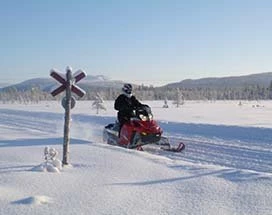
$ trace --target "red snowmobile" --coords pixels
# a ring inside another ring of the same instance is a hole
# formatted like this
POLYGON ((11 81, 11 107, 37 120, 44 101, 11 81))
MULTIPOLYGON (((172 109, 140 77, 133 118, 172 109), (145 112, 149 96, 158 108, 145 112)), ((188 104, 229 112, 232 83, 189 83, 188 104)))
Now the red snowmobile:
POLYGON ((168 138, 162 136, 163 132, 161 128, 155 120, 153 120, 153 115, 149 106, 143 104, 143 106, 134 111, 134 116, 130 118, 130 121, 126 123, 122 126, 121 131, 119 128, 119 122, 108 124, 104 129, 103 134, 103 138, 104 142, 106 142, 111 145, 115 145, 131 149, 143 150, 142 146, 144 145, 151 144, 159 147, 160 149, 168 151, 178 152, 182 151, 185 147, 184 143, 179 143, 176 148, 171 146, 169 142, 168 138), (120 130, 120 134, 119 135, 119 130, 120 130))

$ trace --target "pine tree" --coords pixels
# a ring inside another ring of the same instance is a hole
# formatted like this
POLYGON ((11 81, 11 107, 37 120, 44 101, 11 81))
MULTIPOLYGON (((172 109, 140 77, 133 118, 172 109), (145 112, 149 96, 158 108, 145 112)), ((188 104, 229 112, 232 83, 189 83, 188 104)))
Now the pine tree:
POLYGON ((106 110, 106 108, 103 104, 104 102, 100 95, 97 93, 95 97, 95 99, 93 103, 92 102, 92 107, 97 110, 96 113, 96 114, 100 114, 99 113, 100 108, 102 110, 106 110))
POLYGON ((180 107, 179 106, 184 104, 184 97, 182 93, 179 88, 176 89, 176 93, 175 100, 174 99, 173 104, 177 105, 176 106, 176 107, 180 107))
POLYGON ((168 108, 169 107, 167 101, 167 97, 166 99, 165 97, 164 102, 163 108, 168 108))

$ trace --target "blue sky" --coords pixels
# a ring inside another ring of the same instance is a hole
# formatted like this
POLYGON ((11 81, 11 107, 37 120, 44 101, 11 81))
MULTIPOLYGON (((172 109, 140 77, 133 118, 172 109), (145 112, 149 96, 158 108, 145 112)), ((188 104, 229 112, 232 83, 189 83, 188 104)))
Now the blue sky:
POLYGON ((49 77, 49 72, 52 67, 64 72, 68 64, 75 70, 82 69, 91 75, 104 75, 114 80, 121 80, 134 83, 141 83, 157 85, 179 81, 189 78, 215 77, 232 76, 266 72, 272 71, 272 1, 264 0, 167 0, 96 0, 11 0, 0 2, 0 24, 1 28, 0 41, 1 46, 0 50, 1 62, 0 66, 2 79, 0 82, 16 83, 27 79, 41 77, 49 77))

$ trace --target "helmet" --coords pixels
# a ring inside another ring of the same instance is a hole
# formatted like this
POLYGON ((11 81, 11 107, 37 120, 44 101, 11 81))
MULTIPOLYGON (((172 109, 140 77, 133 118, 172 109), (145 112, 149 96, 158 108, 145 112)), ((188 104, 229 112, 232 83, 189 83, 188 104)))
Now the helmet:
POLYGON ((122 86, 122 91, 127 94, 131 94, 132 92, 132 85, 130 84, 124 84, 123 88, 122 86))

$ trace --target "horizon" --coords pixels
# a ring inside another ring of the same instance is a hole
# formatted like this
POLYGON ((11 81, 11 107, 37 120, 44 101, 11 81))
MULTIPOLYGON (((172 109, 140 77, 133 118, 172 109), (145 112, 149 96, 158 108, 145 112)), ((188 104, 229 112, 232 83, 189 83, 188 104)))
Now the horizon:
MULTIPOLYGON (((99 75, 90 75, 94 77, 102 76, 109 80, 110 81, 120 81, 125 83, 129 83, 139 85, 149 86, 158 87, 164 86, 168 84, 171 84, 181 82, 185 80, 199 80, 209 78, 226 78, 237 77, 241 77, 255 75, 259 75, 268 73, 272 73, 272 72, 264 72, 262 73, 255 73, 243 75, 239 75, 219 76, 221 77, 217 76, 210 77, 212 76, 206 77, 196 78, 190 79, 192 78, 187 78, 180 80, 175 81, 163 82, 163 84, 156 84, 148 82, 145 83, 141 82, 127 82, 124 80, 119 80, 111 78, 101 74, 99 75)), ((10 86, 22 83, 23 82, 34 79, 46 78, 51 79, 50 75, 47 77, 34 77, 32 78, 19 81, 20 82, 8 83, 0 82, 0 88, 3 87, 10 86)), ((87 76, 88 78, 88 73, 87 76)), ((157 83, 159 83, 158 81, 157 83)))
POLYGON ((127 82, 149 84, 154 86, 187 79, 198 79, 204 77, 213 77, 236 76, 261 73, 271 71, 272 65, 270 58, 272 54, 272 48, 269 42, 272 35, 272 31, 270 21, 272 17, 270 10, 272 1, 264 1, 260 2, 244 0, 234 1, 193 0, 189 2, 175 0, 170 2, 162 0, 136 1, 125 1, 121 0, 107 1, 72 1, 68 2, 61 0, 57 1, 49 0, 45 2, 30 0, 26 2, 16 0, 0 2, 0 8, 2 32, 0 36, 1 46, 0 54, 2 61, 0 68, 2 72, 1 82, 12 83, 35 77, 46 77, 52 67, 62 71, 69 65, 76 70, 81 69, 92 75, 102 74, 108 77, 127 82))

